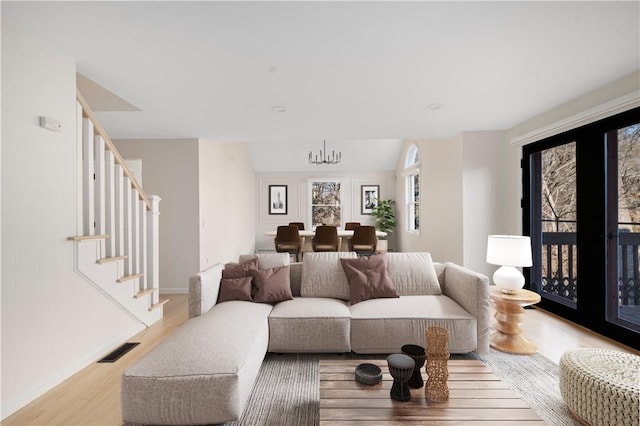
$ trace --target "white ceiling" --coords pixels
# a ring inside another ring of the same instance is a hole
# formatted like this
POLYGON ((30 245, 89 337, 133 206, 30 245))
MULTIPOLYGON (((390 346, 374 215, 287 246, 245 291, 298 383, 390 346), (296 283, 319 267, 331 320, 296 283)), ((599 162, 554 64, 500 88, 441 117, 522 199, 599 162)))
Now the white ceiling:
MULTIPOLYGON (((137 111, 99 112, 98 117, 112 138, 198 138, 229 141, 246 141, 257 163, 270 151, 270 165, 256 164, 257 171, 267 170, 287 149, 304 143, 304 163, 310 149, 318 150, 323 140, 339 149, 342 141, 359 141, 364 147, 376 140, 400 140, 408 138, 448 138, 464 130, 504 130, 640 68, 640 14, 638 1, 616 2, 242 2, 15 2, 1 1, 2 16, 22 26, 77 62, 77 71, 141 110, 137 111), (258 144, 272 144, 259 154, 258 144), (287 112, 273 112, 272 107, 285 107, 287 112), (442 104, 441 109, 427 109, 431 104, 442 104)), ((383 170, 395 169, 399 148, 395 149, 396 156, 383 170)), ((363 155, 357 161, 369 163, 363 155)))

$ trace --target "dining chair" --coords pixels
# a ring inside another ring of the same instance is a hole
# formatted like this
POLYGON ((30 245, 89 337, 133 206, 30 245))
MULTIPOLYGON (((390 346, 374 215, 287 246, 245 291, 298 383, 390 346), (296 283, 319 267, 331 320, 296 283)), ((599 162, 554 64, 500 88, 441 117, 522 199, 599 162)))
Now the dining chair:
POLYGON ((299 261, 299 256, 302 250, 303 242, 299 234, 299 230, 297 226, 282 225, 277 227, 276 235, 274 241, 276 252, 282 253, 285 252, 295 256, 296 263, 299 261))
POLYGON ((355 251, 360 256, 372 255, 376 253, 377 245, 377 241, 376 230, 374 226, 361 226, 354 229, 354 234, 348 241, 348 245, 349 251, 355 251))
POLYGON ((317 227, 315 231, 315 235, 312 239, 312 248, 314 252, 326 252, 339 251, 340 239, 339 239, 336 226, 331 226, 323 225, 317 227))
POLYGON ((289 226, 297 226, 300 232, 305 230, 305 226, 303 222, 291 222, 290 221, 289 226))
POLYGON ((360 222, 346 222, 345 225, 344 229, 347 230, 353 230, 358 227, 361 226, 360 222))

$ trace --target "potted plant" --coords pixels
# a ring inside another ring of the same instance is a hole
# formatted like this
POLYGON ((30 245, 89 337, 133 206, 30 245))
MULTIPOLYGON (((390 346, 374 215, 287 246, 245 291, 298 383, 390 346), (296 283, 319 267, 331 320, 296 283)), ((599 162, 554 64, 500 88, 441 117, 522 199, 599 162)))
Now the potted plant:
MULTIPOLYGON (((392 206, 395 202, 394 200, 382 200, 378 199, 376 206, 372 208, 371 213, 375 218, 376 222, 376 229, 391 235, 396 225, 395 216, 392 206)), ((387 237, 379 238, 378 249, 380 251, 387 251, 388 248, 387 237)))

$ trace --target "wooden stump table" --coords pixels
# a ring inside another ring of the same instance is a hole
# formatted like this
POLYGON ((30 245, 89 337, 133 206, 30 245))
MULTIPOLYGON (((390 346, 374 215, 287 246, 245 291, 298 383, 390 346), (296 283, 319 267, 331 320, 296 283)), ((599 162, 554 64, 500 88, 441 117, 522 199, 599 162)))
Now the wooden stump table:
POLYGON ((490 337, 490 346, 503 352, 515 354, 531 354, 536 353, 537 349, 536 345, 526 339, 521 335, 522 331, 520 325, 526 312, 524 307, 538 303, 541 299, 540 295, 534 292, 523 289, 514 294, 504 294, 497 286, 490 286, 490 299, 494 302, 495 308, 494 318, 496 319, 495 330, 490 337))

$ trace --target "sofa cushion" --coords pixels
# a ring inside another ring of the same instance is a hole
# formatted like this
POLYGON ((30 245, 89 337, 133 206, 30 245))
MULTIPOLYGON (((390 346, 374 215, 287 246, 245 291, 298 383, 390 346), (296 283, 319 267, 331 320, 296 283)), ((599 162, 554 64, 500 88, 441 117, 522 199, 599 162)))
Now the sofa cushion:
POLYGON ((122 378, 122 413, 124 421, 135 423, 154 424, 215 424, 239 418, 251 393, 268 345, 268 325, 267 318, 273 306, 240 301, 232 301, 216 305, 204 315, 191 319, 153 349, 133 366, 126 370, 122 378))
POLYGON ((237 278, 221 278, 220 287, 218 299, 218 303, 220 303, 235 300, 252 301, 252 276, 247 277, 237 278))
POLYGON ((425 332, 426 328, 432 326, 439 326, 449 329, 449 353, 465 353, 475 350, 477 346, 477 323, 475 318, 449 297, 442 295, 427 295, 425 296, 402 296, 396 299, 372 299, 350 306, 351 320, 351 347, 354 352, 361 353, 388 353, 399 352, 403 344, 415 344, 425 347, 425 332))
POLYGON ((250 271, 253 277, 253 282, 255 293, 252 301, 262 303, 273 303, 293 299, 290 284, 290 266, 284 266, 268 269, 251 269, 250 271))
POLYGON ((340 258, 357 258, 356 252, 311 252, 305 254, 303 260, 303 266, 301 284, 301 297, 323 297, 340 299, 348 301, 350 298, 350 290, 348 280, 340 262, 340 258))
POLYGON ((287 253, 282 253, 268 252, 266 253, 262 253, 247 255, 241 255, 239 258, 239 263, 242 264, 249 261, 253 259, 257 260, 257 268, 262 269, 268 269, 290 265, 290 255, 287 253))
POLYGON ((422 252, 391 252, 387 254, 387 263, 388 271, 395 288, 399 295, 437 295, 441 294, 441 289, 430 253, 422 252))
POLYGON ((350 297, 349 304, 355 304, 367 300, 375 298, 384 298, 399 297, 387 272, 386 261, 386 254, 379 254, 366 257, 351 259, 340 259, 344 270, 347 276, 350 288, 350 297))
POLYGON ((345 301, 329 298, 294 298, 293 300, 282 302, 275 305, 269 316, 269 351, 274 352, 350 352, 350 313, 345 301))

